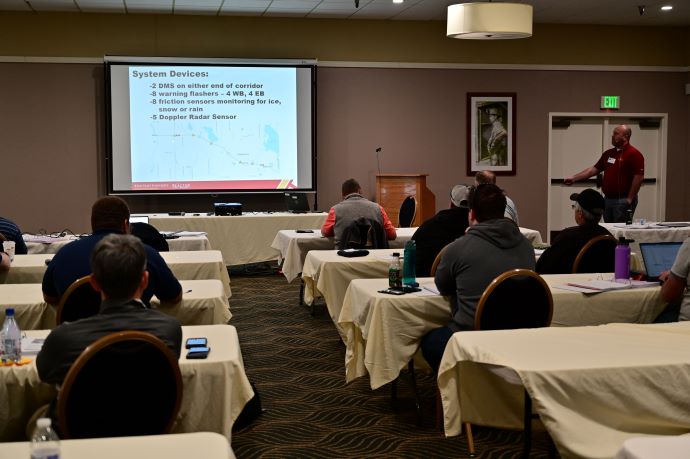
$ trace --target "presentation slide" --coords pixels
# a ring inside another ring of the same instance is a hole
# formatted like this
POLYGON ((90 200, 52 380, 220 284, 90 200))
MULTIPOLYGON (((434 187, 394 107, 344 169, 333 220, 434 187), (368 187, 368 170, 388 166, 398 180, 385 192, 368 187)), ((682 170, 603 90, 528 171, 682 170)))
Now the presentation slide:
POLYGON ((312 143, 313 107, 313 67, 248 65, 118 64, 112 62, 109 68, 111 104, 111 192, 191 192, 297 190, 313 190, 313 147, 312 143))

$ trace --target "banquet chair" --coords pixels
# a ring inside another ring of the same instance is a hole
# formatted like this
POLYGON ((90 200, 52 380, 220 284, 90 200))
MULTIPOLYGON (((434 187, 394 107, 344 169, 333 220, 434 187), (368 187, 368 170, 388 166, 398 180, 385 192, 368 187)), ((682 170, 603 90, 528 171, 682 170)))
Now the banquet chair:
MULTIPOLYGON (((549 288, 543 278, 533 271, 525 269, 515 269, 506 272, 495 278, 487 287, 479 300, 475 314, 474 330, 496 330, 538 328, 550 326, 553 312, 553 299, 549 288)), ((529 457, 531 442, 532 401, 527 391, 524 389, 523 432, 523 457, 529 457)), ((465 422, 464 426, 466 431, 468 447, 472 458, 475 454, 471 423, 465 422)), ((507 381, 512 384, 517 381, 507 381)))
POLYGON ((578 254, 573 264, 572 273, 605 273, 614 271, 614 256, 617 243, 615 238, 610 235, 600 235, 589 240, 582 248, 578 254))
POLYGON ((100 293, 94 290, 89 281, 91 275, 87 275, 78 279, 71 284, 61 297, 56 309, 56 326, 64 322, 71 322, 98 314, 100 309, 101 299, 100 293))
POLYGON ((149 333, 138 331, 121 331, 102 337, 86 348, 72 365, 65 378, 59 393, 57 404, 58 424, 62 439, 152 435, 170 433, 180 407, 183 386, 177 358, 169 348, 158 338, 149 333))
POLYGON ((417 209, 417 202, 415 196, 407 196, 403 201, 400 207, 398 219, 398 227, 403 228, 410 227, 415 218, 417 209))
POLYGON ((439 264, 443 255, 447 249, 450 244, 451 243, 449 243, 442 248, 437 255, 434 260, 431 267, 430 274, 431 277, 434 277, 439 264))

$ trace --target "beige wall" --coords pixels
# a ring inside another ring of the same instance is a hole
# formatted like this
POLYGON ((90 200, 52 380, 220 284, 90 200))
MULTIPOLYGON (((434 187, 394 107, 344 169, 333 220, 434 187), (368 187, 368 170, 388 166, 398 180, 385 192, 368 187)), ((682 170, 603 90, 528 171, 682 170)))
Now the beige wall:
MULTIPOLYGON (((667 218, 690 219, 688 137, 690 103, 684 93, 684 84, 690 81, 687 71, 678 68, 689 64, 690 42, 687 28, 627 28, 536 25, 533 39, 488 44, 445 39, 443 22, 397 22, 188 17, 45 14, 0 14, 0 56, 100 57, 105 54, 167 56, 316 58, 322 61, 533 64, 572 65, 670 66, 676 71, 658 72, 428 69, 319 67, 318 77, 318 160, 319 208, 326 208, 338 200, 339 183, 350 176, 358 177, 371 197, 376 169, 375 147, 382 146, 381 165, 383 172, 426 172, 439 209, 447 204, 447 190, 457 182, 470 180, 465 173, 466 125, 466 92, 495 91, 517 93, 517 176, 498 178, 519 207, 522 225, 545 231, 546 221, 548 112, 596 112, 601 94, 620 94, 625 112, 669 113, 667 218), (616 43, 627 43, 622 51, 616 43)), ((102 64, 4 63, 0 65, 0 82, 3 92, 0 127, 4 177, 0 184, 3 201, 0 214, 15 219, 25 231, 73 229, 86 232, 91 201, 103 191, 101 159, 105 150, 102 64)), ((130 200, 134 211, 208 210, 215 198, 207 197, 155 197, 130 200)), ((249 208, 260 209, 278 205, 265 197, 245 196, 241 200, 249 208)))

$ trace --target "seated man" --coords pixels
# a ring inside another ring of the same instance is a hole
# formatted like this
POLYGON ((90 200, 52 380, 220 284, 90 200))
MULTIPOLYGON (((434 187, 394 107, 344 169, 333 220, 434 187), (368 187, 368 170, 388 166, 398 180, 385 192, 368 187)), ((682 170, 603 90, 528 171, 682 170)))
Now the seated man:
POLYGON ((359 183, 354 179, 347 179, 342 186, 342 193, 343 201, 337 204, 330 209, 328 216, 321 229, 322 235, 328 237, 334 236, 336 248, 341 249, 348 248, 341 246, 341 240, 344 232, 354 221, 361 217, 378 222, 385 233, 385 237, 389 240, 394 240, 397 236, 395 228, 391 222, 384 209, 379 205, 364 198, 359 183))
POLYGON ((430 275, 432 265, 437 255, 447 244, 464 235, 468 227, 468 206, 467 199, 469 192, 469 187, 462 185, 456 185, 451 192, 450 208, 442 210, 425 222, 416 230, 411 239, 416 242, 416 276, 421 277, 426 277, 430 275))
MULTIPOLYGON (((495 173, 491 171, 486 170, 484 171, 479 171, 475 176, 475 186, 482 184, 496 184, 496 177, 495 173)), ((517 225, 519 225, 519 222, 517 210, 515 203, 506 195, 506 206, 504 214, 505 217, 510 219, 517 225)))
POLYGON ((493 184, 484 184, 479 186, 469 195, 469 221, 470 227, 464 236, 451 243, 441 259, 435 277, 435 283, 441 295, 453 297, 452 318, 448 325, 431 331, 422 338, 421 347, 424 357, 434 370, 437 371, 447 343, 454 332, 474 329, 476 307, 483 292, 493 279, 506 271, 517 268, 534 269, 535 260, 533 247, 512 221, 504 217, 506 199, 502 190, 493 184))
POLYGON ((672 303, 656 322, 684 321, 690 320, 690 291, 687 287, 690 283, 690 237, 684 241, 677 254, 676 258, 670 271, 663 272, 659 277, 662 282, 661 296, 663 300, 672 303), (678 301, 680 301, 680 310, 678 313, 678 301))
POLYGON ((15 223, 7 219, 0 217, 0 233, 9 241, 15 241, 15 254, 27 254, 28 250, 26 245, 23 239, 21 230, 19 228, 15 223))
POLYGON ((569 198, 576 203, 573 205, 575 221, 578 225, 562 230, 554 240, 549 248, 540 256, 536 266, 536 271, 541 274, 560 274, 571 273, 575 259, 580 251, 589 240, 600 235, 612 235, 607 229, 598 224, 603 214, 605 205, 603 195, 592 189, 586 189, 580 193, 573 193, 569 198))
MULTIPOLYGON (((87 346, 104 336, 123 330, 133 330, 151 333, 161 339, 178 359, 181 351, 182 332, 181 327, 176 318, 148 308, 142 303, 141 298, 149 282, 150 274, 146 269, 146 251, 144 246, 135 236, 111 234, 101 238, 94 248, 90 258, 92 272, 90 281, 93 288, 101 294, 102 301, 100 313, 94 316, 58 326, 47 337, 36 359, 36 365, 39 377, 43 382, 60 385, 63 381, 72 364, 87 346)), ((56 421, 55 411, 56 405, 54 400, 51 411, 52 418, 56 421)))
MULTIPOLYGON (((74 281, 92 272, 89 263, 89 256, 96 244, 110 233, 125 234, 129 233, 129 208, 123 200, 117 197, 107 196, 99 199, 93 204, 91 218, 93 234, 67 244, 54 256, 43 277, 42 288, 45 301, 51 304, 57 304, 61 296, 74 281)), ((140 298, 145 305, 149 306, 151 297, 155 295, 162 301, 173 303, 178 303, 182 297, 182 290, 179 283, 157 251, 150 247, 145 245, 148 276, 148 285, 140 298)))

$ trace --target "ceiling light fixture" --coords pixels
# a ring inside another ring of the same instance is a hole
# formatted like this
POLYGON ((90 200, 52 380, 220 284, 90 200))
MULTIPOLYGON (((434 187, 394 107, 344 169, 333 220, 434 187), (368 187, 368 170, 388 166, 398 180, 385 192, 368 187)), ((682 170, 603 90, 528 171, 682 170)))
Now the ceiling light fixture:
POLYGON ((532 5, 512 3, 495 3, 477 2, 452 5, 448 6, 447 17, 447 36, 452 38, 465 39, 482 39, 486 40, 526 38, 532 36, 532 20, 533 10, 532 5))
POLYGON ((671 5, 664 5, 663 7, 662 5, 660 9, 663 11, 669 11, 673 9, 673 6, 671 5))

